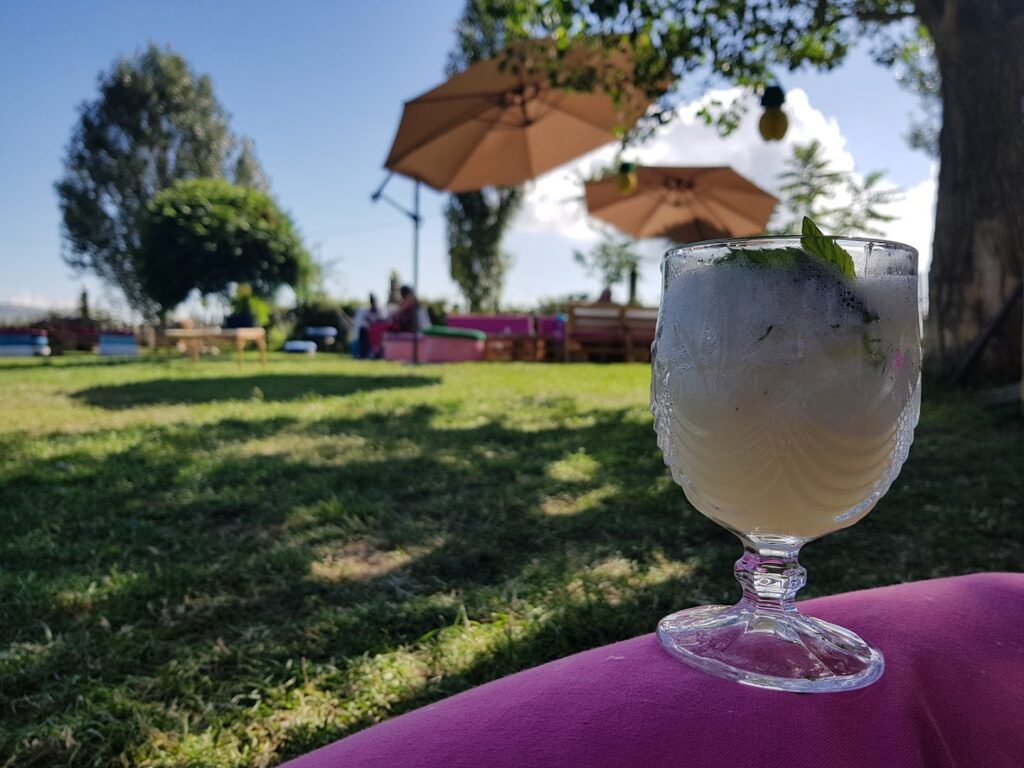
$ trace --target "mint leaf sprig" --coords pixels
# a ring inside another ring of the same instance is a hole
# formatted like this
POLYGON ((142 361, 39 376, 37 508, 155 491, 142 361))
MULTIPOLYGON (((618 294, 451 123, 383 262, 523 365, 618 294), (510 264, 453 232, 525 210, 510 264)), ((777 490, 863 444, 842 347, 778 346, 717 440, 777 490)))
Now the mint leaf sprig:
POLYGON ((814 222, 810 218, 805 216, 802 222, 802 228, 801 245, 803 250, 814 255, 835 266, 845 276, 851 278, 855 277, 855 268, 852 258, 846 250, 837 244, 834 237, 824 235, 814 222))
MULTIPOLYGON (((868 307, 852 283, 856 275, 853 259, 847 251, 836 243, 836 237, 824 235, 816 224, 808 217, 803 217, 800 247, 749 249, 730 249, 727 255, 719 259, 716 263, 730 262, 740 257, 759 267, 782 269, 794 269, 802 265, 808 267, 817 279, 833 285, 848 307, 858 316, 862 325, 866 326, 879 320, 879 316, 868 307)), ((885 369, 885 356, 881 339, 870 335, 865 329, 861 335, 865 354, 873 367, 885 369)), ((774 326, 769 326, 767 330, 757 341, 763 341, 774 326)), ((842 326, 832 325, 833 330, 837 330, 842 326)))
POLYGON ((856 276, 853 259, 846 250, 837 244, 835 237, 824 235, 818 227, 810 218, 805 216, 802 223, 802 233, 799 247, 752 249, 730 249, 730 254, 718 262, 730 261, 741 255, 758 266, 789 268, 795 266, 808 257, 814 257, 833 267, 846 278, 852 278, 856 276))

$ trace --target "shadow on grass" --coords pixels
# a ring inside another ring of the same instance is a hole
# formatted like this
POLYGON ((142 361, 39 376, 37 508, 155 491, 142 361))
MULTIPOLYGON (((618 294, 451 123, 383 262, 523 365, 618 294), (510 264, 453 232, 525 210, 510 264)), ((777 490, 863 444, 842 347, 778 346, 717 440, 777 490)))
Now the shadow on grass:
POLYGON ((171 378, 92 387, 75 392, 73 397, 89 405, 115 410, 152 405, 209 403, 220 401, 256 399, 271 402, 295 401, 310 397, 331 397, 344 396, 366 391, 430 386, 439 383, 439 378, 413 375, 403 376, 368 376, 333 374, 259 374, 246 376, 193 378, 171 378))
MULTIPOLYGON (((234 738, 276 710, 299 706, 286 693, 298 676, 346 703, 341 713, 327 704, 309 722, 279 735, 279 751, 296 754, 393 714, 509 672, 649 630, 661 614, 690 604, 736 598, 730 564, 740 552, 736 540, 689 508, 665 474, 647 416, 639 409, 585 411, 563 398, 552 408, 549 426, 523 431, 496 419, 460 428, 446 426, 442 405, 353 418, 225 420, 213 424, 148 426, 104 454, 68 435, 42 461, 14 451, 0 467, 0 528, 11 533, 0 546, 0 639, 13 650, 0 665, 0 701, 11 727, 0 748, 22 760, 77 765, 92 760, 114 764, 122 752, 146 759, 153 731, 177 734, 186 715, 192 733, 215 728, 221 739, 234 738), (526 624, 522 634, 459 658, 459 632, 497 625, 505 615, 526 624), (411 672, 403 689, 402 660, 416 653, 436 656, 411 672), (682 575, 644 580, 664 562, 687 565, 682 575), (74 731, 81 751, 73 757, 57 736, 65 726, 74 731), (437 642, 438 633, 455 632, 455 642, 437 642), (359 677, 377 664, 383 677, 359 677)), ((812 594, 974 570, 1019 567, 1024 525, 1008 503, 1011 435, 968 423, 930 421, 897 485, 869 520, 808 549, 812 594), (949 500, 953 462, 970 483, 973 509, 949 500)), ((264 379, 343 380, 347 377, 258 376, 208 380, 217 383, 264 379)))
POLYGON ((21 358, 0 358, 0 372, 9 371, 23 372, 28 371, 44 371, 51 372, 57 368, 65 369, 86 367, 97 368, 135 364, 140 364, 143 360, 131 358, 109 358, 68 362, 59 361, 59 358, 40 357, 31 359, 21 358))

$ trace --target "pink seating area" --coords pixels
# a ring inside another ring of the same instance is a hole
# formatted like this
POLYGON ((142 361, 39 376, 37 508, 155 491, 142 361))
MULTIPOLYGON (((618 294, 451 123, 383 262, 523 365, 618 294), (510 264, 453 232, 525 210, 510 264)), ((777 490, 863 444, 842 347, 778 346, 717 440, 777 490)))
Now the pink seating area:
MULTIPOLYGON (((483 340, 465 338, 433 336, 419 334, 419 362, 426 363, 472 362, 483 360, 484 356, 485 344, 483 340)), ((383 337, 382 347, 384 360, 403 362, 413 362, 413 333, 386 333, 383 337)))
POLYGON ((559 342, 564 341, 565 331, 565 320, 563 316, 559 315, 543 315, 537 317, 537 336, 559 342))
POLYGON ((433 363, 458 362, 476 362, 484 359, 485 341, 476 339, 452 337, 431 336, 427 335, 424 340, 423 349, 423 361, 433 363))
MULTIPOLYGON (((408 362, 413 361, 413 341, 414 335, 410 333, 398 333, 389 332, 383 333, 381 345, 383 359, 391 361, 408 362)), ((422 354, 422 347, 425 338, 421 333, 419 337, 420 350, 422 354)))
POLYGON ((581 653, 485 685, 387 721, 286 764, 288 768, 520 768, 524 766, 570 768, 782 768, 1021 768, 1024 756, 1024 574, 979 574, 892 586, 802 602, 802 611, 847 626, 878 645, 886 656, 886 670, 881 680, 867 688, 843 693, 805 695, 759 690, 710 676, 670 658, 650 634, 581 653))
POLYGON ((467 314, 463 315, 450 315, 447 319, 448 327, 478 330, 490 335, 520 335, 525 336, 534 335, 534 321, 532 315, 498 315, 467 314))

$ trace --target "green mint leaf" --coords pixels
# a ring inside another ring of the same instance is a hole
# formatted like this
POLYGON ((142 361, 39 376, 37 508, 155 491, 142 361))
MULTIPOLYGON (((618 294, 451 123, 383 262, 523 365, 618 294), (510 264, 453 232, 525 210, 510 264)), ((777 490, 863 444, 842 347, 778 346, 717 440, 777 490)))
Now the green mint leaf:
POLYGON ((851 256, 835 242, 835 238, 824 235, 814 222, 810 218, 805 216, 802 225, 802 231, 801 244, 804 250, 837 267, 842 274, 848 277, 855 277, 854 263, 851 256))
POLYGON ((806 256, 801 248, 790 247, 790 248, 742 250, 738 249, 730 250, 729 260, 741 255, 757 266, 776 267, 795 267, 800 259, 806 256))

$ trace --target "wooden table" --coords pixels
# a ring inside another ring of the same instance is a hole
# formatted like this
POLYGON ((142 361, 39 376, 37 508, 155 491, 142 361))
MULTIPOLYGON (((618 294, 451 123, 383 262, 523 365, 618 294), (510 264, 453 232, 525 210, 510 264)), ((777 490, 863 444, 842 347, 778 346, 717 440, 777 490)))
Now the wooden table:
POLYGON ((163 346, 171 347, 182 341, 186 345, 193 362, 197 362, 202 345, 204 341, 233 340, 235 344, 238 363, 242 363, 244 359, 244 350, 247 343, 251 341, 255 343, 259 351, 261 363, 266 364, 267 356, 266 331, 261 327, 224 329, 217 327, 209 328, 175 329, 165 330, 162 334, 161 342, 163 346))

